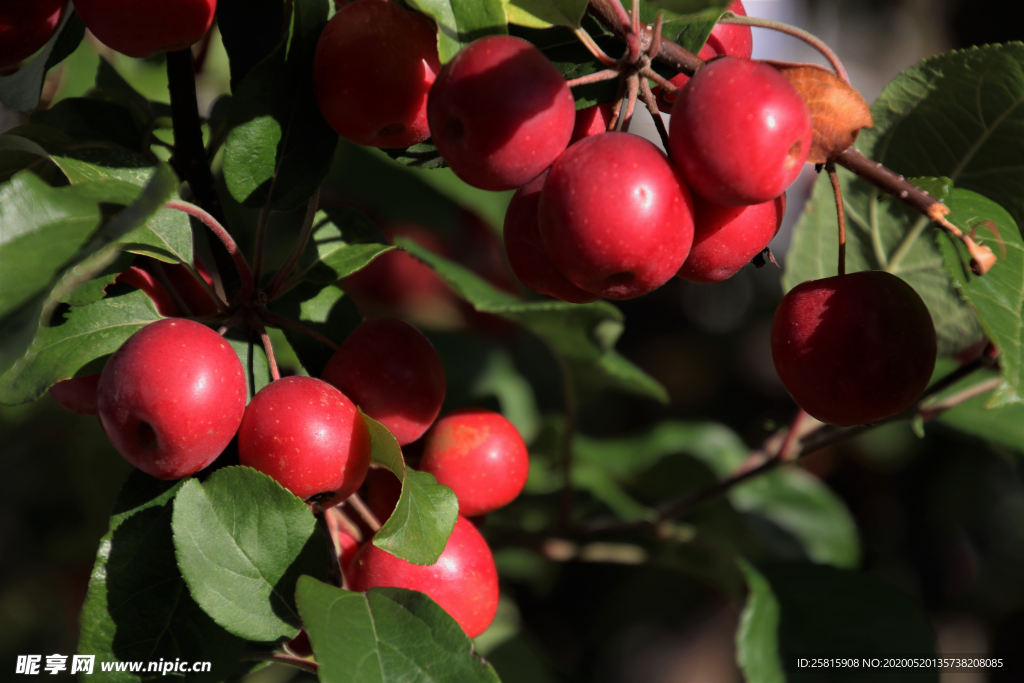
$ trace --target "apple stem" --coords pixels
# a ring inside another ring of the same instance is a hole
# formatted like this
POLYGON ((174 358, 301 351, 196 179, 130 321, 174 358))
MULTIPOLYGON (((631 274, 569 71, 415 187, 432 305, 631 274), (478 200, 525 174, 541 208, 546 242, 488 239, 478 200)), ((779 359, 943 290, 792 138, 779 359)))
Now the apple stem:
POLYGON ((313 229, 316 214, 319 204, 320 188, 317 189, 307 203, 307 208, 300 234, 292 251, 287 260, 275 274, 266 291, 268 300, 273 300, 278 291, 284 283, 286 278, 300 259, 307 245, 313 229))
POLYGON ((371 529, 375 533, 381 529, 382 524, 357 493, 353 493, 347 500, 363 520, 371 529))
POLYGON ((664 12, 658 11, 652 31, 651 41, 646 52, 648 58, 648 62, 656 57, 660 50, 662 36, 661 36, 664 18, 664 12))
POLYGON ((274 352, 273 346, 265 326, 262 321, 255 315, 250 315, 249 318, 251 326, 258 332, 267 357, 272 379, 272 381, 280 380, 281 376, 274 352))
POLYGON ((196 205, 180 200, 173 200, 166 203, 163 207, 181 211, 203 222, 224 246, 233 261, 238 274, 241 279, 241 291, 245 294, 251 294, 252 276, 246 259, 229 233, 212 215, 196 205))
POLYGON ((628 131, 630 126, 635 107, 636 102, 639 89, 639 77, 635 72, 626 77, 626 86, 627 90, 625 102, 626 102, 625 111, 620 106, 620 112, 616 124, 616 131, 628 131))
POLYGON ((845 206, 839 179, 834 162, 830 161, 825 164, 825 169, 828 174, 833 190, 837 213, 838 233, 838 275, 845 275, 846 271, 846 235, 845 206))
POLYGON ((583 27, 573 30, 577 37, 587 48, 591 53, 596 58, 606 66, 613 67, 617 64, 616 60, 603 51, 603 50, 583 27))
POLYGON ((332 532, 330 523, 327 516, 331 509, 325 510, 316 505, 314 514, 318 526, 324 535, 328 550, 328 580, 332 585, 344 588, 344 575, 341 569, 341 560, 338 545, 332 532))
POLYGON ((573 79, 566 82, 567 86, 571 88, 617 78, 622 74, 618 69, 607 69, 573 79))
MULTIPOLYGON (((222 225, 226 222, 204 145, 197 101, 193 55, 190 49, 166 52, 166 60, 172 119, 172 126, 175 140, 171 162, 178 174, 189 186, 198 206, 209 212, 222 225)), ((227 262, 226 254, 215 246, 213 254, 226 291, 231 294, 240 287, 240 283, 227 262)))
POLYGON ((239 323, 243 318, 245 314, 245 309, 238 309, 227 318, 218 329, 217 331, 219 335, 224 336, 228 331, 239 323))
POLYGON ((670 157, 669 136, 660 110, 655 97, 646 78, 640 79, 640 96, 651 115, 657 129, 666 154, 670 157))
POLYGON ((339 349, 339 344, 327 337, 301 324, 268 310, 263 310, 260 315, 266 323, 274 327, 291 329, 308 336, 320 342, 334 350, 339 349))
POLYGON ((812 34, 800 28, 777 21, 754 17, 738 15, 731 11, 726 11, 718 22, 723 24, 742 25, 775 30, 800 39, 817 49, 829 62, 836 73, 843 81, 849 84, 849 78, 846 71, 838 57, 824 42, 812 34))
POLYGON ((294 667, 311 673, 316 674, 318 670, 318 664, 313 661, 291 655, 276 653, 253 652, 251 653, 243 653, 241 657, 241 661, 262 661, 276 663, 294 667))

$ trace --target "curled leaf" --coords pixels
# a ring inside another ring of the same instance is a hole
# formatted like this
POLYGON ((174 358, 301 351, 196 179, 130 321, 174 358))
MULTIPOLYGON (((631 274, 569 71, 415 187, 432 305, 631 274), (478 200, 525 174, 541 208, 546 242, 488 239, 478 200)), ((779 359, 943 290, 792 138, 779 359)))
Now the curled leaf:
POLYGON ((813 140, 807 163, 820 164, 832 160, 854 143, 860 130, 874 126, 869 105, 860 93, 829 69, 815 64, 799 64, 769 61, 767 63, 779 70, 801 95, 810 110, 813 126, 813 140))

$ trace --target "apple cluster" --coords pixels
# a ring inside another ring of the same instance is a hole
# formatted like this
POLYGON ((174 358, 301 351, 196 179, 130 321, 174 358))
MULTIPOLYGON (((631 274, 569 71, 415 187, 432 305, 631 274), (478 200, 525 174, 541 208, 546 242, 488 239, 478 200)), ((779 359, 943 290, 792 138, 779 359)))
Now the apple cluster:
POLYGON ((501 415, 482 409, 458 409, 438 420, 447 389, 442 361, 432 344, 416 327, 395 318, 365 320, 349 334, 325 366, 320 378, 293 375, 270 382, 246 404, 248 393, 243 367, 236 353, 220 334, 180 314, 209 315, 217 306, 181 265, 169 265, 138 256, 134 265, 115 279, 144 291, 164 318, 137 331, 110 357, 102 372, 59 382, 49 391, 61 405, 76 413, 97 415, 111 443, 131 464, 155 478, 173 480, 191 476, 212 465, 236 436, 239 463, 267 474, 295 495, 322 510, 344 502, 366 482, 368 502, 383 520, 389 518, 401 493, 400 481, 385 469, 371 469, 372 439, 363 413, 385 425, 400 446, 423 450, 418 468, 455 492, 461 514, 440 560, 430 567, 410 564, 366 542, 359 548, 352 534, 337 534, 350 584, 358 591, 377 586, 396 586, 419 590, 435 598, 473 637, 487 628, 497 609, 498 587, 495 563, 485 540, 467 518, 483 516, 511 502, 524 488, 529 467, 528 450, 515 427, 501 415))
MULTIPOLYGON (((707 64, 692 76, 680 74, 655 92, 660 109, 671 113, 666 155, 651 143, 630 133, 609 132, 617 115, 610 103, 577 110, 570 89, 557 68, 534 45, 512 36, 488 36, 472 42, 441 67, 436 50, 436 26, 423 16, 390 3, 359 0, 341 9, 322 33, 314 62, 314 86, 323 114, 341 136, 365 146, 404 147, 431 139, 450 168, 466 183, 485 190, 516 190, 504 219, 504 241, 509 262, 517 278, 531 290, 573 303, 640 297, 676 277, 706 285, 727 279, 765 249, 780 227, 786 208, 785 192, 807 161, 814 135, 812 116, 801 94, 777 68, 753 59, 750 26, 717 24, 699 55, 707 64)), ((837 425, 860 424, 886 418, 908 408, 927 385, 935 359, 935 331, 926 307, 911 287, 885 272, 868 272, 805 283, 786 295, 776 314, 770 343, 778 374, 798 405, 816 418, 837 425)), ((727 9, 744 16, 742 1, 734 0, 727 9)))

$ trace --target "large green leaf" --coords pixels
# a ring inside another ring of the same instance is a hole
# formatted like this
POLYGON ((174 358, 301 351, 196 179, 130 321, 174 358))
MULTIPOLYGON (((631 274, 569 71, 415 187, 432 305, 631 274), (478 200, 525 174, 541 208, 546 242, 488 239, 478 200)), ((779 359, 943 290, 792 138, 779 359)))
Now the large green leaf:
POLYGON ((295 584, 300 574, 325 578, 327 565, 325 540, 306 504, 266 475, 246 467, 228 467, 215 472, 202 484, 193 479, 186 482, 175 499, 172 525, 178 565, 193 598, 211 618, 231 633, 250 641, 271 641, 297 635, 301 622, 294 603, 295 584))
POLYGON ((1019 226, 1024 225, 1024 167, 1019 163, 1024 154, 1024 138, 1019 134, 1024 122, 1024 43, 1016 42, 949 52, 923 61, 900 74, 887 86, 873 106, 874 128, 862 131, 858 146, 869 156, 907 177, 948 177, 958 187, 980 193, 1007 209, 1019 226))
POLYGON ((101 215, 98 205, 73 188, 52 188, 29 171, 16 174, 9 182, 0 185, 0 261, 0 320, 49 285, 68 260, 76 254, 99 226, 101 215))
POLYGON ((755 569, 747 564, 744 569, 751 589, 738 634, 738 659, 749 680, 758 682, 825 683, 868 680, 907 683, 939 681, 938 669, 872 668, 869 675, 861 668, 811 668, 798 666, 798 657, 823 657, 880 658, 894 655, 928 657, 935 654, 934 634, 923 609, 900 591, 866 574, 819 565, 805 564, 782 564, 755 569))
POLYGON ((186 676, 193 681, 222 681, 229 676, 240 658, 244 643, 217 625, 193 600, 176 564, 172 534, 172 499, 181 490, 182 482, 162 482, 135 471, 125 484, 115 504, 108 533, 101 539, 80 621, 79 653, 96 655, 95 675, 106 681, 125 683, 161 679, 158 673, 137 673, 126 670, 100 673, 100 664, 111 662, 155 662, 161 659, 212 662, 211 672, 186 676))
POLYGON ((236 200, 249 207, 261 207, 268 203, 272 209, 283 211, 294 209, 309 199, 327 174, 338 138, 322 116, 312 91, 312 58, 320 32, 327 19, 328 0, 298 0, 294 5, 294 29, 290 44, 282 43, 262 61, 250 70, 234 92, 228 116, 229 132, 225 143, 224 174, 228 189, 236 200))
MULTIPOLYGON (((843 169, 839 169, 845 207, 847 244, 846 265, 847 272, 867 270, 889 270, 909 283, 926 303, 935 325, 940 356, 952 355, 980 340, 982 332, 976 317, 956 291, 935 240, 924 231, 941 229, 927 224, 927 220, 843 169)), ((787 291, 803 281, 836 276, 838 245, 834 196, 827 178, 819 177, 810 200, 795 229, 793 240, 786 258, 783 285, 787 291)))
POLYGON ((509 23, 541 29, 557 25, 578 28, 588 5, 587 0, 502 0, 509 23))
POLYGON ((319 666, 318 676, 323 683, 388 683, 402 681, 422 683, 500 683, 491 665, 474 653, 472 643, 455 621, 429 597, 421 593, 398 588, 374 588, 364 593, 354 593, 327 585, 307 576, 299 579, 296 599, 319 666))
POLYGON ((27 352, 2 377, 0 384, 0 404, 15 405, 35 400, 57 381, 72 377, 89 362, 113 353, 135 332, 148 324, 161 318, 150 298, 143 292, 137 290, 125 295, 110 297, 90 305, 70 308, 55 324, 41 327, 27 352))
POLYGON ((433 18, 439 26, 438 37, 438 52, 442 63, 448 62, 464 47, 475 40, 488 35, 507 33, 507 21, 502 0, 408 0, 411 6, 433 18))
POLYGON ((379 255, 392 248, 376 226, 362 213, 349 207, 331 207, 316 213, 307 256, 300 264, 303 274, 311 280, 325 284, 339 280, 363 268, 379 255))
POLYGON ((371 460, 392 472, 402 483, 401 495, 391 516, 373 538, 374 545, 410 563, 421 565, 435 564, 444 550, 458 517, 458 501, 449 487, 437 483, 432 474, 411 470, 405 466, 401 449, 393 435, 383 425, 364 414, 363 416, 370 431, 373 448, 371 460))
MULTIPOLYGON (((362 316, 350 298, 335 284, 321 285, 307 281, 299 284, 271 304, 272 311, 339 344, 362 322, 362 316)), ((334 352, 333 348, 302 332, 285 326, 283 331, 298 357, 303 367, 310 376, 318 377, 334 352)))
POLYGON ((578 384, 584 388, 611 387, 667 402, 667 394, 662 386, 633 364, 615 352, 613 347, 622 330, 623 318, 618 309, 606 302, 579 305, 558 301, 524 302, 510 294, 499 290, 467 269, 438 255, 408 239, 399 237, 395 242, 434 269, 455 292, 480 312, 495 314, 521 325, 545 341, 554 353, 565 361, 578 384))
POLYGON ((1024 364, 1021 359, 1024 335, 1024 241, 1013 219, 1002 207, 974 192, 955 187, 945 201, 952 211, 948 219, 966 232, 975 229, 977 239, 992 248, 999 260, 985 276, 975 276, 969 268, 970 257, 961 241, 952 239, 944 232, 935 235, 946 267, 952 275, 954 284, 978 317, 985 334, 1000 349, 1000 366, 1006 383, 999 397, 1004 402, 1021 402, 1024 395, 1024 364))
MULTIPOLYGON (((985 407, 993 397, 993 392, 989 391, 968 400, 938 417, 939 422, 985 440, 1006 446, 1024 454, 1024 405, 1012 404, 997 408, 985 407)), ((984 373, 959 383, 939 397, 940 399, 954 393, 967 390, 997 375, 993 373, 984 373)))

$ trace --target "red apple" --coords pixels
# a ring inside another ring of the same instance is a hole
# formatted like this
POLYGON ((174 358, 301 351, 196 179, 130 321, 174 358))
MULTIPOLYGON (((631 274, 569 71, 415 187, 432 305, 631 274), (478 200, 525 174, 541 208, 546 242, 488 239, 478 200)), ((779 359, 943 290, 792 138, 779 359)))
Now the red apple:
POLYGON ((199 41, 211 27, 215 14, 217 1, 211 0, 75 0, 75 8, 88 29, 105 45, 130 57, 145 58, 162 51, 175 51, 187 48, 199 41))

